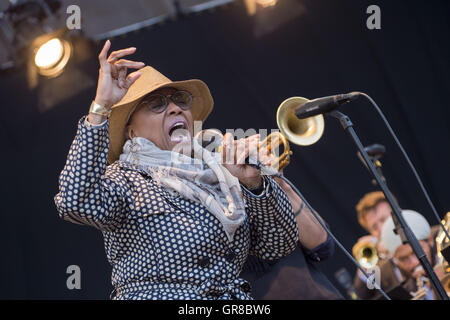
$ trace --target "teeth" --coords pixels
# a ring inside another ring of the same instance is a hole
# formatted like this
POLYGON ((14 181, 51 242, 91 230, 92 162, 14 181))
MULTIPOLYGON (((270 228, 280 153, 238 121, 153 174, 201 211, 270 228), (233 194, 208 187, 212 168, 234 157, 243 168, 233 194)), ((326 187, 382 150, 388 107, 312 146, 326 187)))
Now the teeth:
POLYGON ((173 135, 172 134, 176 129, 183 128, 185 127, 184 122, 183 122, 179 121, 181 122, 176 122, 171 128, 169 134, 169 135, 173 135))

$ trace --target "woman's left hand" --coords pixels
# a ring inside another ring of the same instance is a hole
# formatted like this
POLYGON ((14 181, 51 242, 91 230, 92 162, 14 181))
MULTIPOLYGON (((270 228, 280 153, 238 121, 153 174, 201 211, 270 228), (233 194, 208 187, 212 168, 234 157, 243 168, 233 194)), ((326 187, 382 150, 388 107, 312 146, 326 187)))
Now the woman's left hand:
POLYGON ((230 133, 226 133, 223 138, 222 153, 223 164, 225 168, 227 168, 231 174, 238 178, 241 183, 248 189, 256 189, 261 186, 262 181, 262 177, 259 170, 251 165, 245 164, 245 160, 249 157, 250 154, 256 154, 258 149, 260 138, 259 134, 248 137, 244 139, 234 140, 232 135, 230 133))

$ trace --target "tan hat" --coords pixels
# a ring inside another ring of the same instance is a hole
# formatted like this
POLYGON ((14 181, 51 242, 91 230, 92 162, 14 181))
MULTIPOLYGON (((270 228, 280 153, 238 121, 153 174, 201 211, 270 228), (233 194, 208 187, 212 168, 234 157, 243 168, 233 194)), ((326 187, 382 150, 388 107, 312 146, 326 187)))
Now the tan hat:
POLYGON ((124 97, 118 103, 113 106, 109 121, 110 125, 109 129, 110 143, 108 157, 108 162, 111 164, 117 160, 122 152, 122 149, 125 142, 125 127, 131 113, 143 97, 149 93, 163 87, 172 87, 181 90, 189 91, 193 97, 193 101, 191 109, 194 121, 197 120, 204 121, 213 109, 213 100, 209 88, 203 81, 196 79, 181 81, 172 81, 155 69, 149 66, 140 69, 141 75, 129 89, 124 97))

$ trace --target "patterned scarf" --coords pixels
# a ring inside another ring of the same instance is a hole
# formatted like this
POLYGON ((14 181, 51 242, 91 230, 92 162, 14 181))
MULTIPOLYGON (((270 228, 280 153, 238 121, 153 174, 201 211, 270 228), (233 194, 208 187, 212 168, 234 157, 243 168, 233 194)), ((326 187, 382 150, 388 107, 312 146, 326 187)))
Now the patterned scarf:
POLYGON ((143 169, 153 178, 155 182, 171 190, 175 191, 186 198, 199 203, 206 207, 221 223, 230 242, 232 241, 235 232, 239 226, 243 224, 246 215, 239 182, 221 163, 220 154, 211 152, 200 146, 196 139, 192 139, 193 158, 177 152, 159 149, 153 142, 141 137, 135 137, 125 143, 120 160, 131 163, 143 169))

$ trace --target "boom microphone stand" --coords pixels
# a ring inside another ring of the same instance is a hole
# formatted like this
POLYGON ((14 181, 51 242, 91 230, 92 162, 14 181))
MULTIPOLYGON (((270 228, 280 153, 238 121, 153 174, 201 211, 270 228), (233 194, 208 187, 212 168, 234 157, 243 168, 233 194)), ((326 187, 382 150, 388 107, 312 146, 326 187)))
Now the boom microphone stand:
POLYGON ((414 235, 401 214, 401 210, 393 197, 381 175, 379 173, 370 159, 353 127, 353 124, 348 116, 336 110, 328 113, 331 116, 339 120, 345 131, 347 131, 353 140, 357 147, 371 173, 374 177, 382 190, 392 209, 391 213, 395 226, 395 231, 400 237, 403 243, 409 243, 420 262, 423 268, 427 274, 436 293, 441 300, 449 300, 449 299, 426 256, 425 252, 414 235))

